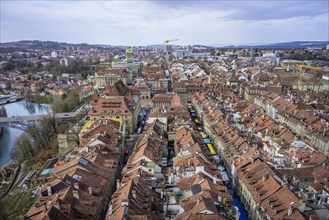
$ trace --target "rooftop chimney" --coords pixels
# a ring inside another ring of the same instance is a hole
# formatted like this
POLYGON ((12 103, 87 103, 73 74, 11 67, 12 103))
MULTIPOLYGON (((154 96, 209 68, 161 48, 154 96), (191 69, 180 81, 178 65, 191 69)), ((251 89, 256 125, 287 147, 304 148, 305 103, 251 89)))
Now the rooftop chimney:
POLYGON ((88 187, 88 191, 91 196, 92 194, 92 187, 88 187))
POLYGON ((292 206, 290 206, 290 208, 288 210, 288 216, 291 216, 292 214, 292 206))
POLYGON ((110 204, 108 212, 110 216, 113 212, 113 209, 112 204, 110 204))
POLYGON ((129 202, 128 203, 128 199, 124 199, 123 201, 122 199, 122 206, 128 206, 129 202))
POLYGON ((73 190, 72 189, 73 197, 79 200, 79 195, 78 190, 73 190))
POLYGON ((132 196, 135 200, 136 198, 136 190, 132 190, 132 196))
POLYGON ((117 190, 120 189, 120 179, 118 179, 116 180, 117 190))
POLYGON ((214 176, 213 181, 214 184, 217 184, 217 176, 214 176))
POLYGON ((51 186, 47 186, 47 188, 48 196, 52 195, 52 193, 51 186))

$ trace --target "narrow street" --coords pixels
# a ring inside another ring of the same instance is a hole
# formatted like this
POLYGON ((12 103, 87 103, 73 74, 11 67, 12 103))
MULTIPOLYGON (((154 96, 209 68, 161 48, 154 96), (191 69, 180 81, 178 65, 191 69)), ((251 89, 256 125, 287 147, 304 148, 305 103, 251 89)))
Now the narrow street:
MULTIPOLYGON (((225 172, 225 171, 229 171, 229 170, 222 161, 220 154, 216 152, 215 147, 209 135, 205 130, 203 125, 198 114, 197 113, 194 109, 193 105, 191 103, 187 103, 187 108, 191 116, 192 121, 194 122, 195 128, 200 134, 202 137, 206 146, 207 146, 209 151, 213 156, 216 161, 217 166, 218 164, 218 169, 225 172)), ((240 202, 239 198, 234 196, 235 192, 231 192, 233 199, 234 205, 239 208, 240 214, 240 220, 248 220, 248 217, 245 211, 244 205, 240 202)), ((231 187, 231 180, 229 175, 222 176, 222 178, 224 183, 227 187, 229 190, 231 187), (228 179, 223 179, 226 177, 228 179)))

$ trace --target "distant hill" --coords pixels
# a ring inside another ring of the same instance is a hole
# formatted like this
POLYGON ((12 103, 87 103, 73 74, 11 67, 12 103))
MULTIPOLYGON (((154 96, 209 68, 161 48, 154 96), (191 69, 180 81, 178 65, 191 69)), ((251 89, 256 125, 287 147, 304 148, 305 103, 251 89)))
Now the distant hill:
MULTIPOLYGON (((80 49, 88 49, 97 47, 102 48, 121 47, 123 46, 117 46, 102 44, 90 44, 84 43, 76 44, 61 42, 45 41, 33 40, 25 40, 23 41, 11 42, 1 43, 0 48, 8 48, 31 49, 51 49, 55 50, 62 49, 69 47, 80 47, 80 49)), ((270 44, 240 45, 216 46, 218 48, 253 48, 274 49, 297 48, 318 47, 322 47, 320 48, 326 47, 329 41, 295 41, 291 42, 287 42, 270 44)), ((193 48, 213 49, 215 45, 210 45, 205 44, 201 45, 192 45, 193 48)), ((159 48, 159 49, 163 48, 163 44, 156 44, 154 45, 148 45, 147 47, 159 48)))
POLYGON ((85 44, 87 43, 74 44, 62 42, 45 41, 33 40, 34 41, 28 40, 22 40, 24 41, 10 42, 2 43, 1 42, 0 47, 5 48, 12 48, 31 49, 54 49, 54 50, 58 49, 62 49, 68 47, 80 47, 81 49, 84 48, 94 47, 97 45, 85 44))
POLYGON ((329 42, 329 41, 294 41, 292 42, 287 42, 270 44, 256 45, 232 45, 222 47, 224 48, 255 48, 274 49, 295 48, 299 48, 316 47, 326 47, 329 42))

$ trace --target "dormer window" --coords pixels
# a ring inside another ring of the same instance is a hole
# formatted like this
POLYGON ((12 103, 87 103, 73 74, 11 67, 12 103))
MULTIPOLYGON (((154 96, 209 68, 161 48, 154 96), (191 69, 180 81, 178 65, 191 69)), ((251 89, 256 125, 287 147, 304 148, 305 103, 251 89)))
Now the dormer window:
POLYGON ((266 212, 266 209, 262 206, 261 205, 261 210, 264 212, 266 212))

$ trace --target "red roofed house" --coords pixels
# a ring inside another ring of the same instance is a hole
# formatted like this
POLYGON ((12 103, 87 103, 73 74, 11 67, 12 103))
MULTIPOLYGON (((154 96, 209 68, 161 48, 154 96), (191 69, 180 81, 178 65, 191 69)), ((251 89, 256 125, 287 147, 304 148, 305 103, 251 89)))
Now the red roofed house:
POLYGON ((136 127, 137 122, 137 118, 140 108, 140 99, 139 101, 140 94, 137 88, 127 86, 120 80, 113 85, 107 84, 101 95, 98 94, 97 90, 95 90, 91 103, 92 108, 89 113, 89 115, 92 120, 101 119, 111 119, 115 121, 124 122, 126 127, 126 132, 132 133, 136 127))

